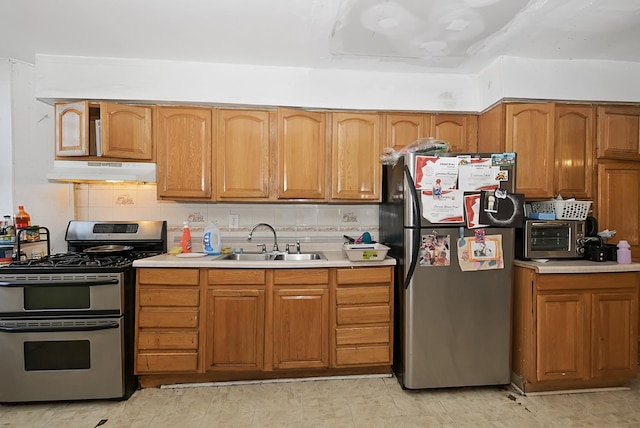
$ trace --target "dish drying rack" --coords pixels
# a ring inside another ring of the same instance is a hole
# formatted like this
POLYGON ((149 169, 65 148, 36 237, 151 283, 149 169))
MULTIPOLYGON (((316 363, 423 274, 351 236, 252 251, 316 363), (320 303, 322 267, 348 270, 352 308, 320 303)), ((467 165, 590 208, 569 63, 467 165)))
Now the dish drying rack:
POLYGON ((532 212, 541 213, 551 213, 555 215, 556 219, 565 220, 585 220, 591 207, 592 201, 559 200, 532 202, 531 203, 532 212))

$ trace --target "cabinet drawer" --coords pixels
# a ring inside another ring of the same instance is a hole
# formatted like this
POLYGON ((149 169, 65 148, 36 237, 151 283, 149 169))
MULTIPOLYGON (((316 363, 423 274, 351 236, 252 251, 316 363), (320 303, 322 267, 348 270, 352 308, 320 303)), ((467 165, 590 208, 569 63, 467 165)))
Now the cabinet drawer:
POLYGON ((265 269, 210 269, 207 273, 207 283, 213 285, 219 284, 230 285, 252 284, 254 285, 261 284, 265 284, 266 280, 265 269))
POLYGON ((347 288, 343 287, 337 289, 337 305, 354 304, 386 303, 389 303, 390 297, 390 291, 388 286, 373 286, 371 287, 351 287, 347 288))
POLYGON ((142 350, 151 350, 155 349, 160 350, 166 350, 170 349, 181 350, 197 350, 198 346, 198 331, 172 332, 151 332, 143 331, 139 333, 137 349, 142 350))
POLYGON ((199 269, 150 269, 144 268, 146 269, 138 269, 137 272, 138 282, 141 284, 176 285, 199 285, 199 269))
POLYGON ((292 269, 280 270, 276 269, 274 272, 274 283, 278 285, 287 284, 297 285, 304 284, 328 284, 329 280, 328 269, 292 269))
POLYGON ((365 347, 350 347, 338 348, 336 351, 336 366, 353 365, 361 365, 365 364, 370 365, 374 365, 391 364, 390 350, 390 346, 369 346, 365 347))
POLYGON ((577 290, 610 289, 635 289, 638 285, 640 279, 640 275, 636 272, 628 272, 624 273, 595 273, 573 274, 569 275, 565 274, 541 274, 537 275, 536 288, 539 290, 551 291, 556 290, 577 290))
POLYGON ((354 307, 338 307, 337 312, 337 321, 338 325, 351 324, 380 323, 390 323, 390 305, 380 305, 378 306, 354 307))
POLYGON ((157 310, 154 308, 142 308, 139 312, 138 326, 142 328, 198 328, 198 323, 199 313, 197 309, 193 309, 173 310, 169 309, 157 310))
POLYGON ((392 280, 392 267, 386 267, 382 268, 365 268, 343 269, 337 269, 337 284, 355 284, 378 283, 385 282, 390 283, 392 280))
POLYGON ((139 302, 140 306, 190 306, 197 307, 199 304, 199 289, 173 288, 166 288, 162 289, 158 288, 153 288, 142 286, 139 292, 139 302))
POLYGON ((352 345, 367 344, 384 343, 388 344, 390 341, 390 330, 388 326, 382 326, 378 327, 362 327, 336 328, 336 343, 338 346, 343 345, 352 345))
POLYGON ((187 353, 139 353, 136 360, 136 373, 153 373, 176 372, 196 372, 198 368, 198 353, 193 352, 187 353))

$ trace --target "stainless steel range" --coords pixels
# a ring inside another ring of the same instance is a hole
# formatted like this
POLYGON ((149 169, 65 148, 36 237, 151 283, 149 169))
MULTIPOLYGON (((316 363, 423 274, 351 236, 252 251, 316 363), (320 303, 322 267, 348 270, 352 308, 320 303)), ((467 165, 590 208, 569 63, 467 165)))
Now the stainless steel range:
POLYGON ((48 255, 42 259, 14 262, 0 269, 0 397, 0 402, 17 402, 98 399, 127 399, 137 387, 137 379, 133 372, 135 284, 135 270, 132 266, 133 260, 166 252, 166 221, 101 222, 95 221, 70 221, 65 236, 69 253, 48 255))

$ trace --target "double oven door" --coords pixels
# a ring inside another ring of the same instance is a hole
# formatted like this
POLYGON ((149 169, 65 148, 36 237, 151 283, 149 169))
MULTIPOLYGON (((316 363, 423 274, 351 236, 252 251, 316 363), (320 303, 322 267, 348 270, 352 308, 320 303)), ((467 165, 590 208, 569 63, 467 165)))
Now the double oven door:
POLYGON ((127 378, 126 343, 130 341, 131 320, 126 319, 124 292, 125 273, 121 272, 101 273, 68 274, 28 274, 23 273, 0 275, 0 374, 0 402, 17 402, 119 398, 126 396, 127 378))

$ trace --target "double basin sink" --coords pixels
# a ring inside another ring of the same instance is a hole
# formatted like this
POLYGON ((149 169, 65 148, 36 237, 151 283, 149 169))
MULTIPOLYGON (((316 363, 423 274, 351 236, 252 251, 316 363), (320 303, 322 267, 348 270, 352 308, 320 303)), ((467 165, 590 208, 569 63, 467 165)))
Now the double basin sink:
POLYGON ((312 253, 243 253, 229 254, 217 259, 220 260, 249 261, 304 261, 327 260, 323 254, 318 252, 312 253))

